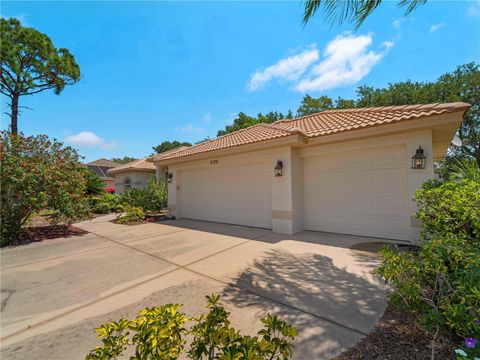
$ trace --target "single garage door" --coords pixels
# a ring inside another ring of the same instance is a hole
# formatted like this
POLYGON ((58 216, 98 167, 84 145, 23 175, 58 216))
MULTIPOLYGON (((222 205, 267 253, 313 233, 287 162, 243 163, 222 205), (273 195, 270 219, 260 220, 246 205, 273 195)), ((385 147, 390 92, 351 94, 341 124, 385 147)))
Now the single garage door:
POLYGON ((266 228, 272 228, 272 173, 270 161, 249 162, 244 164, 228 165, 222 166, 221 162, 204 168, 181 171, 180 199, 181 217, 186 218, 266 228))
POLYGON ((365 150, 342 152, 313 157, 304 158, 304 187, 305 225, 306 229, 311 230, 360 235, 402 240, 410 240, 410 223, 408 187, 406 150, 404 146, 390 146, 365 150))

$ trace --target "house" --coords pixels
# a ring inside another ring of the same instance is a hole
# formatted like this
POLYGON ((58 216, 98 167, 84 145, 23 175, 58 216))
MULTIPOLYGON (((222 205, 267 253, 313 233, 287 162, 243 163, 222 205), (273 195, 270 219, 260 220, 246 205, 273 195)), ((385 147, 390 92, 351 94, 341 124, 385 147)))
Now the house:
POLYGON ((109 160, 102 158, 85 164, 86 167, 94 172, 103 180, 104 184, 104 188, 111 188, 115 189, 114 178, 108 175, 107 171, 120 165, 119 163, 109 160))
POLYGON ((434 177, 434 162, 444 156, 470 104, 458 102, 452 103, 331 110, 291 120, 281 120, 271 124, 258 124, 173 153, 156 155, 148 160, 156 165, 159 172, 166 171, 168 175, 168 206, 176 217, 268 228, 275 232, 290 234, 308 230, 376 237, 413 243, 418 237, 419 225, 414 215, 416 209, 412 196, 424 181, 434 177))
POLYGON ((116 167, 108 170, 108 175, 114 178, 116 193, 120 194, 129 188, 144 188, 151 177, 155 176, 156 168, 154 164, 145 160, 147 159, 139 159, 116 167))

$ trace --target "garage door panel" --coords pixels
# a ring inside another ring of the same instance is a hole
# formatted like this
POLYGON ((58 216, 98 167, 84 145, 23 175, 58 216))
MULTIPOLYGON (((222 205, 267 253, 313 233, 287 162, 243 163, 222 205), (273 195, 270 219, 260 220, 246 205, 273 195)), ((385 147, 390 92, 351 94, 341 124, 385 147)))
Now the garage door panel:
POLYGON ((358 151, 354 151, 307 158, 304 161, 304 195, 305 227, 309 230, 325 231, 405 240, 409 239, 410 223, 407 172, 405 157, 406 151, 404 146, 398 145, 358 151))
POLYGON ((271 162, 264 161, 232 166, 221 166, 204 169, 181 170, 180 197, 181 216, 185 218, 252 226, 271 228, 272 224, 271 213, 272 194, 271 181, 271 162))
POLYGON ((376 187, 378 192, 392 192, 392 191, 405 193, 407 190, 407 177, 405 171, 400 169, 392 169, 388 170, 384 170, 376 172, 376 187))

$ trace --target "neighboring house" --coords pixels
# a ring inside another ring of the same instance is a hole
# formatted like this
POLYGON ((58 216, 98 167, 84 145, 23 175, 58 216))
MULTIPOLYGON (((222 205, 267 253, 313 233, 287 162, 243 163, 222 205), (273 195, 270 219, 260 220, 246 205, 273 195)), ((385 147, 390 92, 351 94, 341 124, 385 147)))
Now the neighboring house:
POLYGON ((156 168, 151 162, 147 162, 146 159, 140 159, 108 170, 108 175, 114 177, 116 193, 120 194, 129 188, 144 188, 151 177, 155 176, 156 168))
POLYGON ((87 168, 95 172, 103 181, 105 185, 104 188, 111 188, 115 189, 114 178, 108 175, 107 172, 108 170, 116 167, 122 165, 118 163, 110 160, 102 158, 85 164, 87 168))
POLYGON ((452 103, 337 110, 332 110, 291 120, 283 120, 270 124, 258 124, 212 140, 169 154, 160 154, 148 159, 156 164, 158 171, 168 171, 169 208, 177 218, 187 218, 268 228, 275 232, 291 234, 305 230, 310 230, 359 235, 414 242, 418 237, 418 223, 414 216, 416 209, 412 196, 425 180, 435 177, 433 163, 444 156, 470 104, 452 103))

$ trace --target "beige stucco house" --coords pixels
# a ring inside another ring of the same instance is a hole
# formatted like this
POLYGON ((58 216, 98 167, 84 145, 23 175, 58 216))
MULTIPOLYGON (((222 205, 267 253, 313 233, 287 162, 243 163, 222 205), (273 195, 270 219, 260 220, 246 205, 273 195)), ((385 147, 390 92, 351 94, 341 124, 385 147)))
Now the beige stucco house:
POLYGON ((128 188, 144 188, 151 177, 155 175, 156 169, 155 165, 145 159, 141 159, 107 170, 108 174, 114 178, 115 188, 116 193, 121 194, 128 188))
POLYGON ((272 124, 260 124, 178 151, 149 158, 156 166, 158 174, 167 172, 170 210, 177 217, 268 228, 276 232, 289 234, 309 230, 369 236, 413 243, 417 239, 419 229, 414 214, 416 209, 411 197, 425 180, 434 177, 433 162, 444 157, 469 105, 457 102, 451 103, 338 110, 332 110, 291 120, 282 120, 272 124))

